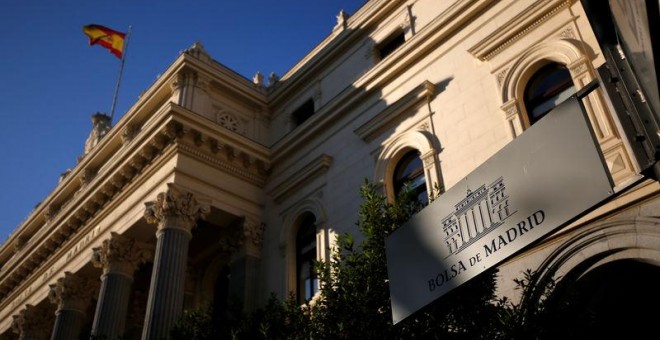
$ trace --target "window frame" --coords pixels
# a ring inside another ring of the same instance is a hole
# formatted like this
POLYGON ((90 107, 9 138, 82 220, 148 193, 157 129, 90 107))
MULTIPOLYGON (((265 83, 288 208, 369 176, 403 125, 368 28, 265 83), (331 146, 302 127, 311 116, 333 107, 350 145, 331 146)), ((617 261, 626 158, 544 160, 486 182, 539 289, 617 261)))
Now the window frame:
POLYGON ((305 303, 318 293, 319 283, 314 268, 315 262, 318 261, 317 255, 319 246, 317 240, 317 230, 316 217, 311 213, 306 213, 300 218, 295 235, 295 272, 296 298, 299 303, 305 303), (307 275, 303 274, 304 269, 309 271, 307 275))

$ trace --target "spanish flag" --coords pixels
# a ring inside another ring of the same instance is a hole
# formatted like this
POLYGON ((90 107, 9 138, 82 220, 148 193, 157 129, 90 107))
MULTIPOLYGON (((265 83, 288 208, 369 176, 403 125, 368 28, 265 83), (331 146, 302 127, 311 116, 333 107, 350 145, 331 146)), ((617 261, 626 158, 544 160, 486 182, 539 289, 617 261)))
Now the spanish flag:
POLYGON ((110 52, 122 60, 122 56, 124 48, 124 41, 126 34, 121 32, 116 31, 100 25, 91 24, 83 27, 83 31, 89 38, 89 45, 98 44, 110 50, 110 52))

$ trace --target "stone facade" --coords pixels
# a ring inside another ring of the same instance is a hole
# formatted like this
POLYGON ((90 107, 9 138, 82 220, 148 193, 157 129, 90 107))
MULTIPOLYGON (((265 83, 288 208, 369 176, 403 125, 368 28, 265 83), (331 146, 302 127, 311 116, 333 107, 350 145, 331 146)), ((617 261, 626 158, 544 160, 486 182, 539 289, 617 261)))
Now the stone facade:
MULTIPOLYGON (((552 61, 566 67, 577 91, 597 77, 595 70, 605 61, 579 0, 501 1, 370 0, 352 15, 341 11, 329 36, 284 75, 270 75, 267 85, 260 73, 250 81, 212 59, 199 42, 183 52, 112 129, 95 128, 77 165, 63 176, 58 185, 0 248, 0 334, 5 338, 69 339, 89 327, 93 334, 148 339, 164 338, 182 310, 222 300, 220 294, 237 296, 247 311, 262 305, 273 291, 281 297, 296 289, 296 235, 302 216, 313 214, 316 228, 316 258, 326 258, 336 234, 354 233, 360 199, 357 190, 366 177, 379 184, 390 199, 395 193, 393 180, 398 160, 411 149, 419 152, 428 191, 448 189, 530 127, 523 96, 525 85, 540 67, 552 61), (311 100, 313 110, 304 120, 292 114, 311 100), (404 41, 386 56, 383 47, 402 35, 404 41)), ((615 198, 500 265, 499 294, 520 300, 512 282, 526 269, 538 270, 545 277, 582 274, 622 259, 660 264, 659 183, 641 176, 604 94, 598 89, 582 100, 615 185, 615 198)))

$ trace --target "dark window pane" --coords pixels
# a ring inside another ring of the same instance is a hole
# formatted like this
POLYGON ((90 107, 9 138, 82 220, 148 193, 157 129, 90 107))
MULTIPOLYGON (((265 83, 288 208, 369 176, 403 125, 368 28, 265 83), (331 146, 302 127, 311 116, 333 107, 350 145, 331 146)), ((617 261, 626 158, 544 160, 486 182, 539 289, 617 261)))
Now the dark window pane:
POLYGON ((316 261, 316 234, 315 217, 311 214, 307 214, 301 221, 296 237, 296 255, 297 297, 299 303, 304 303, 316 294, 318 290, 318 280, 314 272, 314 261, 316 261))
POLYGON ((296 126, 301 125, 305 121, 311 117, 315 112, 314 101, 311 99, 309 99, 297 109, 292 113, 292 118, 296 126))
POLYGON ((532 76, 525 89, 524 97, 524 101, 530 124, 533 124, 539 120, 555 107, 575 93, 574 85, 569 72, 564 66, 556 63, 553 63, 543 67, 532 76))
POLYGON ((377 46, 377 50, 379 54, 379 57, 381 60, 391 54, 402 45, 405 41, 405 37, 404 32, 400 31, 387 38, 387 39, 377 46))
POLYGON ((417 195, 418 200, 424 205, 428 204, 428 197, 424 170, 422 162, 417 151, 413 150, 405 154, 400 160, 395 169, 394 176, 394 185, 395 193, 397 196, 406 183, 410 183, 414 191, 417 195))

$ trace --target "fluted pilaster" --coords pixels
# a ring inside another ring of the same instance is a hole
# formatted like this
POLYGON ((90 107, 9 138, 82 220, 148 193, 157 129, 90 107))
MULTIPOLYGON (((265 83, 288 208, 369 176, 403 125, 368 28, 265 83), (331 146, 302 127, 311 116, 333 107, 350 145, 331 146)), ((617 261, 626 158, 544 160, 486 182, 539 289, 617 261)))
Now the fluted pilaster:
POLYGON ((115 339, 123 334, 125 326, 134 272, 139 265, 151 259, 153 252, 153 246, 112 232, 111 238, 104 241, 101 247, 95 248, 92 261, 95 266, 104 269, 101 278, 101 286, 92 328, 92 335, 104 337, 108 339, 115 339))
POLYGON ((170 331, 182 311, 184 294, 184 284, 189 244, 192 237, 191 231, 196 224, 198 219, 203 218, 209 211, 209 205, 198 202, 191 193, 183 192, 170 184, 167 191, 158 195, 156 201, 146 203, 145 217, 149 223, 157 224, 157 242, 144 327, 142 339, 168 339, 170 331))
POLYGON ((242 225, 238 226, 238 232, 230 236, 237 247, 236 247, 230 264, 231 278, 229 285, 230 295, 237 297, 240 304, 243 310, 248 311, 252 310, 256 304, 254 300, 257 290, 257 269, 260 261, 265 225, 257 220, 250 218, 244 218, 242 225))
POLYGON ((51 338, 53 340, 66 340, 79 338, 87 316, 86 312, 94 295, 98 289, 98 282, 66 272, 63 278, 58 279, 56 283, 50 286, 49 300, 57 306, 55 322, 51 338))

